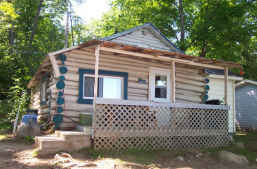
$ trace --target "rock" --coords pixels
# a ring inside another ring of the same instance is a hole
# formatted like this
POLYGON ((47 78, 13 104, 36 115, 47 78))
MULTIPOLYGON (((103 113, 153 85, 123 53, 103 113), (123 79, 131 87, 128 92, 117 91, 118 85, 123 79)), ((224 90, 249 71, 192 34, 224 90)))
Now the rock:
POLYGON ((222 160, 235 163, 238 164, 244 165, 249 163, 249 162, 246 157, 242 155, 238 155, 231 152, 226 151, 223 151, 219 152, 219 158, 222 160))
POLYGON ((239 148, 244 149, 245 147, 244 143, 240 142, 236 142, 235 145, 238 149, 239 148))
POLYGON ((185 161, 184 157, 180 156, 179 155, 176 159, 180 161, 185 161))
POLYGON ((23 123, 22 123, 18 126, 17 135, 19 137, 34 136, 39 136, 41 135, 40 130, 40 126, 34 122, 33 121, 29 121, 27 124, 23 123))
POLYGON ((61 154, 60 152, 60 156, 64 158, 68 158, 72 159, 72 156, 70 154, 62 152, 61 154))
POLYGON ((72 162, 72 157, 70 155, 66 155, 69 153, 59 153, 61 154, 56 154, 54 158, 54 164, 63 163, 68 163, 72 162), (61 155, 64 154, 64 156, 61 155))
POLYGON ((203 154, 202 153, 198 153, 197 155, 196 153, 196 158, 199 158, 203 156, 203 154))
POLYGON ((87 163, 83 164, 79 164, 78 167, 96 167, 98 166, 94 163, 87 163))

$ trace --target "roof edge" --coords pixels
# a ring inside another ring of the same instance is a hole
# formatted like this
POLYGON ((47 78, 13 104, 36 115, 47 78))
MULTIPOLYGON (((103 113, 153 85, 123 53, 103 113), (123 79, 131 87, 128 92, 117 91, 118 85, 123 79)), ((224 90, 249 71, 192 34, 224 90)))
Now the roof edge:
POLYGON ((257 81, 255 81, 246 79, 236 84, 236 87, 243 85, 247 83, 254 85, 257 85, 257 81))
MULTIPOLYGON (((229 75, 228 78, 229 80, 240 81, 244 79, 241 77, 235 76, 233 75, 229 75)), ((209 74, 208 77, 218 79, 224 79, 224 75, 209 74)))

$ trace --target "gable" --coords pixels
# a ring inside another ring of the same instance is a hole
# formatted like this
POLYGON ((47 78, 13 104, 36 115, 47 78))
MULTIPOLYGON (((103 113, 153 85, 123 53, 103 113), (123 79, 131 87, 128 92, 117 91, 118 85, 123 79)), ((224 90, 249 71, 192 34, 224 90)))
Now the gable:
POLYGON ((108 37, 103 38, 102 40, 106 40, 111 41, 122 44, 129 45, 137 47, 154 49, 174 52, 178 52, 183 53, 182 51, 175 47, 175 45, 168 40, 159 30, 150 23, 146 23, 146 24, 121 32, 108 37))

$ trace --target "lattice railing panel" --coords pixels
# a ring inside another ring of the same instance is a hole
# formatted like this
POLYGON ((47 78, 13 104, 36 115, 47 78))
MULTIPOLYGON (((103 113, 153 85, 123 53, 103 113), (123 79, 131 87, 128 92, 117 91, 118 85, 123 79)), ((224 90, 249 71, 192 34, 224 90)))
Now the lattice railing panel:
POLYGON ((165 104, 157 104, 141 103, 133 104, 132 102, 120 103, 106 103, 102 102, 96 104, 93 126, 94 132, 94 144, 96 149, 125 149, 129 148, 150 149, 169 149, 186 148, 209 147, 221 146, 227 144, 229 141, 228 128, 228 109, 226 106, 200 105, 165 104))

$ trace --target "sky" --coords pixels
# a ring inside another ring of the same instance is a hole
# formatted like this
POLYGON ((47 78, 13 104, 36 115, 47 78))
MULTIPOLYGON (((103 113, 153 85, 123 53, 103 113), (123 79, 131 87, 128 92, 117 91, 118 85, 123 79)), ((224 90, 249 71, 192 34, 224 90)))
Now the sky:
POLYGON ((90 22, 90 20, 95 19, 100 19, 103 13, 109 10, 110 8, 109 4, 110 0, 81 0, 84 1, 80 4, 73 2, 73 5, 74 11, 76 15, 81 17, 82 18, 84 22, 90 22))

